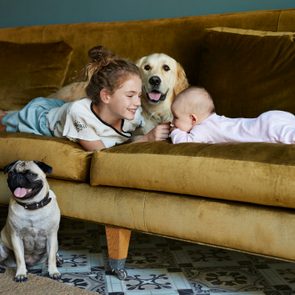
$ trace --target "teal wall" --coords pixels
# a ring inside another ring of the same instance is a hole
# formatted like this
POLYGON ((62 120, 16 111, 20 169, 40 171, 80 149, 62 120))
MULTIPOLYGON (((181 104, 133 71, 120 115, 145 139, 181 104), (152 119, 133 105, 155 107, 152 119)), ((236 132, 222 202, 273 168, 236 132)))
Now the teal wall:
POLYGON ((55 24, 106 21, 135 20, 158 18, 176 17, 196 15, 203 15, 210 14, 269 9, 276 9, 295 8, 295 0, 260 0, 256 1, 250 0, 46 0, 0 0, 0 27, 9 27, 29 25, 55 24))

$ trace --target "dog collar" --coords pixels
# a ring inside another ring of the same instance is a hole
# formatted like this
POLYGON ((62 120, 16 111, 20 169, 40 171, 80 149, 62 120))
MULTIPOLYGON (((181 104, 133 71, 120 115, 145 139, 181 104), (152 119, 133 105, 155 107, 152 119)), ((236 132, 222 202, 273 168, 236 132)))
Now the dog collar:
POLYGON ((39 209, 47 205, 47 204, 53 199, 49 198, 49 191, 44 198, 39 202, 36 202, 27 204, 16 201, 18 204, 22 206, 26 209, 30 210, 34 210, 39 209))

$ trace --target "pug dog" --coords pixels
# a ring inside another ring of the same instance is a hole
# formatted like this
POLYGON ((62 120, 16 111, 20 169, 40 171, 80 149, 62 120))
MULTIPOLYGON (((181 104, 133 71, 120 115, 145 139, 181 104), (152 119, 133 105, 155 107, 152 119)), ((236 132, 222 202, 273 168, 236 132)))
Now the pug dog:
POLYGON ((10 260, 14 253, 16 265, 16 270, 15 281, 22 282, 27 280, 27 270, 26 265, 30 266, 48 257, 48 268, 49 276, 54 279, 60 279, 61 275, 57 268, 57 264, 61 263, 57 255, 58 247, 58 241, 57 236, 60 220, 60 210, 54 192, 50 190, 49 185, 46 179, 46 174, 51 173, 52 168, 43 162, 35 161, 23 161, 19 160, 7 165, 4 169, 4 173, 8 173, 7 184, 12 193, 9 204, 7 221, 1 232, 0 243, 0 264, 10 260))

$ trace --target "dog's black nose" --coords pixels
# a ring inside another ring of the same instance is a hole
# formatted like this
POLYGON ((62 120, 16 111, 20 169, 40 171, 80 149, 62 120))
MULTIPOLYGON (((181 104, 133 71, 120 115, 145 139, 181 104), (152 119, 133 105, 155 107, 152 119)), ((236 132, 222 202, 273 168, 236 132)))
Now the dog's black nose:
POLYGON ((149 83, 153 86, 159 86, 161 82, 161 79, 157 76, 153 76, 149 79, 149 83))

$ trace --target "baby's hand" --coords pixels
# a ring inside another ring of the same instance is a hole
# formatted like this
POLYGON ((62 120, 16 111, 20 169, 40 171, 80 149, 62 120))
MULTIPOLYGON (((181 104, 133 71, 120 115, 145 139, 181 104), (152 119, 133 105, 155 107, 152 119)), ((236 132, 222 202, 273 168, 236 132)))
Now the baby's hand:
POLYGON ((169 133, 170 133, 177 128, 175 126, 173 123, 170 123, 169 126, 170 128, 169 133))

